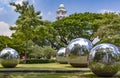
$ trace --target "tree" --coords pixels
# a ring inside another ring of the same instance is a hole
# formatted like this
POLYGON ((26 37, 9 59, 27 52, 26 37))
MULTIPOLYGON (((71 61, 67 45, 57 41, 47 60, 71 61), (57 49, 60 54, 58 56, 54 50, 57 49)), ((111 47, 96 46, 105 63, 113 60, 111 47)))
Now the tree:
POLYGON ((47 59, 51 59, 51 57, 56 55, 56 50, 50 47, 50 46, 47 46, 43 47, 44 58, 45 56, 47 59))
POLYGON ((0 51, 4 48, 8 47, 12 47, 12 39, 7 36, 0 36, 0 51))
POLYGON ((43 20, 43 25, 39 26, 38 25, 35 29, 35 33, 36 37, 34 37, 33 42, 38 45, 42 47, 46 46, 50 46, 50 42, 47 40, 50 39, 53 35, 54 34, 50 33, 53 29, 54 28, 50 25, 53 24, 49 21, 45 20, 44 22, 43 20))
POLYGON ((69 16, 60 20, 53 22, 52 25, 54 29, 52 33, 53 35, 53 37, 49 39, 49 42, 51 42, 51 45, 56 48, 59 49, 60 47, 67 46, 69 42, 73 39, 80 37, 86 38, 90 40, 93 40, 93 35, 97 30, 101 24, 101 21, 99 21, 104 19, 104 15, 95 13, 91 13, 87 12, 85 13, 78 13, 78 14, 76 13, 69 16))
POLYGON ((29 57, 39 58, 43 57, 43 48, 37 45, 35 45, 31 47, 31 51, 29 55, 31 56, 29 57))
POLYGON ((11 30, 16 30, 15 35, 14 33, 12 37, 17 37, 15 36, 19 35, 18 39, 19 38, 23 41, 25 41, 26 50, 25 51, 25 57, 26 55, 28 46, 28 42, 29 40, 34 38, 35 37, 34 33, 35 34, 34 28, 35 30, 36 26, 40 26, 42 23, 40 13, 39 11, 36 12, 33 5, 29 5, 29 2, 28 1, 24 1, 23 0, 22 5, 18 4, 15 4, 15 2, 10 3, 10 5, 15 7, 15 12, 19 13, 20 15, 16 21, 16 23, 17 27, 11 27, 11 30), (20 38, 21 37, 23 38, 20 38))
POLYGON ((101 21, 102 23, 102 24, 95 34, 93 35, 95 36, 99 36, 101 40, 99 43, 111 43, 116 45, 120 47, 120 43, 119 45, 120 42, 120 38, 119 40, 120 36, 120 15, 113 13, 105 13, 104 16, 107 17, 106 19, 101 21))
POLYGON ((22 5, 18 4, 15 4, 14 2, 9 4, 16 7, 15 10, 15 11, 19 13, 20 15, 16 21, 16 23, 17 27, 12 27, 10 28, 17 31, 15 32, 23 32, 21 33, 23 37, 25 34, 25 40, 28 40, 33 38, 34 36, 34 31, 35 27, 42 24, 40 13, 38 10, 36 13, 33 5, 29 5, 29 3, 27 2, 22 2, 22 5))

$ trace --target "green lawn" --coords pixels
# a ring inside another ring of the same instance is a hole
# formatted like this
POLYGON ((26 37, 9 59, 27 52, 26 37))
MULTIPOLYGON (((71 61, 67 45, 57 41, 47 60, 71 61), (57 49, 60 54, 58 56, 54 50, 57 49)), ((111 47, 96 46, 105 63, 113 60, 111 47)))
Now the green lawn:
MULTIPOLYGON (((27 74, 19 73, 13 73, 11 74, 7 74, 9 75, 4 74, 0 74, 0 78, 4 78, 4 77, 8 78, 6 77, 11 78, 81 78, 80 73, 70 73, 72 74, 66 73, 25 73, 27 74)), ((84 75, 83 77, 85 77, 84 75)), ((95 76, 94 75, 94 77, 95 77, 95 76)))
POLYGON ((75 68, 68 64, 64 64, 54 63, 49 63, 45 64, 20 64, 16 66, 18 67, 14 68, 3 68, 0 64, 0 69, 4 70, 8 69, 7 70, 11 69, 10 70, 25 69, 31 70, 34 69, 38 70, 43 69, 61 69, 62 71, 62 69, 75 70, 89 70, 89 68, 75 68))
MULTIPOLYGON (((96 75, 91 72, 86 72, 82 73, 84 72, 76 73, 52 73, 54 72, 50 73, 32 73, 34 72, 29 73, 25 73, 19 72, 21 73, 0 73, 0 78, 100 78, 102 77, 97 77, 96 75)), ((64 64, 54 63, 49 63, 47 64, 20 64, 16 66, 18 67, 14 68, 4 68, 1 66, 0 65, 0 70, 15 70, 19 69, 23 70, 26 69, 30 70, 34 69, 38 70, 43 69, 57 69, 55 70, 59 69, 63 70, 61 69, 65 70, 63 69, 72 70, 91 70, 88 68, 75 68, 68 64, 64 64)), ((120 78, 120 72, 118 72, 114 77, 110 77, 113 78, 120 78)))
MULTIPOLYGON (((87 72, 85 73, 3 73, 5 74, 1 73, 0 74, 0 78, 107 78, 105 77, 98 77, 94 74, 91 72, 87 72)), ((120 75, 117 74, 113 77, 106 77, 109 78, 120 78, 120 75)), ((119 72, 119 74, 120 74, 120 73, 119 72)))

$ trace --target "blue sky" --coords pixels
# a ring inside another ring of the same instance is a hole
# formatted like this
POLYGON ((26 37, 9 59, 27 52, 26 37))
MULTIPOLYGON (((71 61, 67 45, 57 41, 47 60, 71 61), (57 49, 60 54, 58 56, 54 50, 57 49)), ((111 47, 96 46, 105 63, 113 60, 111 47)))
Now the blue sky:
MULTIPOLYGON (((88 12, 103 13, 105 11, 119 12, 120 10, 120 0, 28 0, 29 2, 35 6, 36 11, 41 11, 42 19, 45 20, 55 21, 56 19, 55 20, 56 14, 56 12, 60 4, 64 4, 65 7, 67 11, 67 15, 74 14, 72 13, 88 12)), ((19 16, 18 13, 14 12, 14 7, 10 6, 9 3, 10 2, 14 2, 21 4, 22 1, 26 1, 24 0, 0 0, 0 35, 6 35, 10 34, 9 32, 13 33, 8 29, 10 25, 15 25, 15 22, 18 16, 19 16)))

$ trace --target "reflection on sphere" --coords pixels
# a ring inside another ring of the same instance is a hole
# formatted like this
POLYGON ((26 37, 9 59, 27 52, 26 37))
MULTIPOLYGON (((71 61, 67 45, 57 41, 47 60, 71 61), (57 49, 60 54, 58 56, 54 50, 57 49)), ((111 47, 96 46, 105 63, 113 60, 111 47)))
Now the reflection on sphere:
POLYGON ((115 45, 106 43, 102 44, 100 44, 94 47, 91 51, 89 55, 89 67, 92 71, 94 73, 99 76, 111 76, 115 75, 118 71, 120 66, 120 53, 118 49, 115 45))
POLYGON ((66 54, 68 57, 68 62, 74 67, 84 67, 88 66, 88 57, 89 53, 92 48, 92 46, 93 46, 91 41, 87 39, 83 38, 75 38, 77 39, 73 39, 68 45, 66 49, 66 54))
POLYGON ((2 66, 6 68, 11 68, 16 67, 16 66, 19 62, 19 55, 17 51, 11 48, 7 48, 3 49, 0 53, 0 61, 2 66))
POLYGON ((65 54, 65 52, 66 48, 63 47, 59 49, 56 55, 56 58, 59 63, 63 64, 67 64, 67 58, 65 54))

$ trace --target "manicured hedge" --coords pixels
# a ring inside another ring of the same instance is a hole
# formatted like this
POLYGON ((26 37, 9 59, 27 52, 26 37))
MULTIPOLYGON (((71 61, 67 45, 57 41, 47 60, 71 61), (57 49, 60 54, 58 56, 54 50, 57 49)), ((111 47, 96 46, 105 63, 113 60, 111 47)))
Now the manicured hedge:
MULTIPOLYGON (((48 63, 52 63, 56 62, 56 60, 50 59, 27 59, 26 62, 26 64, 37 64, 48 63)), ((20 63, 20 64, 24 64, 25 62, 25 60, 21 60, 20 63)))

